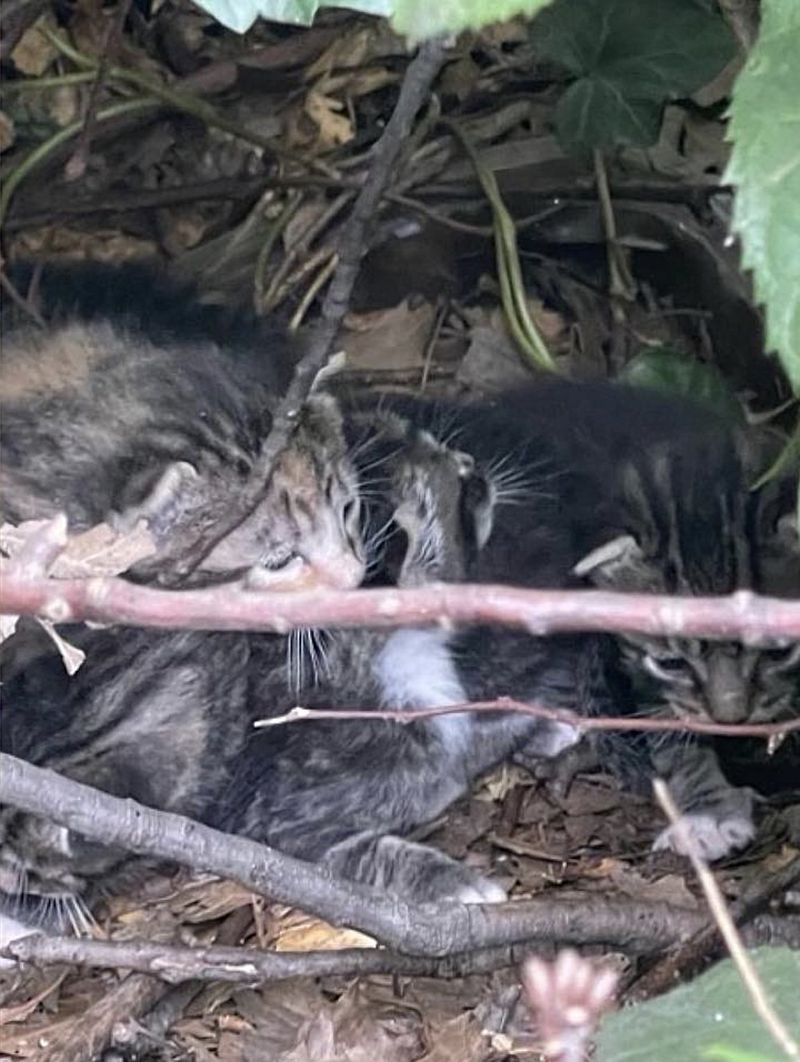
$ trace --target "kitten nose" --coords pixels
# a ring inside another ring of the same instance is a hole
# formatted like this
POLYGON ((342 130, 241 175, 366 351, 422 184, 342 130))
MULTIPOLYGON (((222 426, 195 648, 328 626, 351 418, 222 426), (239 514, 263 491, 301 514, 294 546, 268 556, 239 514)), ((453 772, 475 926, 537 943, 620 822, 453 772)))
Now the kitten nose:
POLYGON ((350 589, 358 587, 364 578, 366 567, 364 561, 351 552, 333 552, 308 550, 304 557, 309 567, 313 584, 321 588, 340 589, 350 589))
POLYGON ((713 657, 707 662, 708 670, 707 688, 708 710, 711 717, 714 721, 722 723, 737 723, 747 721, 750 711, 748 683, 743 678, 737 660, 729 656, 720 654, 713 657))

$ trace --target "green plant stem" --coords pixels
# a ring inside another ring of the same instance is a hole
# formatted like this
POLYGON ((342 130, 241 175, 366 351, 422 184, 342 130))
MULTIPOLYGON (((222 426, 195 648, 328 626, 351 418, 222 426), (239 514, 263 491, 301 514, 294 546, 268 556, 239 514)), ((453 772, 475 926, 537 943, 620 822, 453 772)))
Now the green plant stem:
MULTIPOLYGON (((84 123, 82 119, 60 130, 35 148, 5 177, 0 195, 0 228, 1 230, 12 198, 17 188, 27 175, 31 172, 58 147, 69 140, 83 129, 84 123)), ((97 113, 97 122, 100 123, 124 115, 160 106, 158 100, 140 98, 117 103, 97 113)))
POLYGON ((77 71, 55 76, 38 78, 30 78, 6 82, 3 87, 5 93, 32 90, 43 90, 84 83, 93 81, 94 75, 93 71, 77 71))
POLYGON ((264 293, 264 283, 267 266, 273 248, 302 203, 304 197, 301 190, 292 190, 289 195, 283 210, 270 227, 269 231, 259 252, 254 272, 254 308, 257 313, 261 313, 264 293))
POLYGON ((788 441, 772 464, 765 470, 751 486, 751 491, 757 491, 767 483, 782 474, 795 460, 800 459, 800 420, 798 420, 794 430, 788 441))
POLYGON ((605 233, 609 276, 609 290, 611 295, 629 301, 633 300, 636 286, 631 273, 626 252, 619 244, 605 161, 602 151, 595 149, 593 153, 593 160, 598 194, 605 233))
POLYGON ((472 163, 492 210, 496 256, 502 303, 512 337, 523 352, 537 368, 553 372, 559 371, 528 310, 516 240, 516 226, 503 201, 494 173, 483 163, 473 145, 458 124, 450 121, 442 121, 444 125, 454 133, 460 141, 472 163))

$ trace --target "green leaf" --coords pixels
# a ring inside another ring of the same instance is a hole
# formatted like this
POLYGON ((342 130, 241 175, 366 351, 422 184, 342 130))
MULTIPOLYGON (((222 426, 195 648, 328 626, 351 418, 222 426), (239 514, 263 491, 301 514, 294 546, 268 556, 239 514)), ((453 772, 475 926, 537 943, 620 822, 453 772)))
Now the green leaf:
POLYGON ((476 29, 493 22, 503 21, 520 14, 534 15, 551 0, 441 0, 437 3, 430 0, 395 0, 392 22, 394 28, 415 40, 419 40, 445 33, 457 33, 467 29, 476 29))
POLYGON ((625 96, 615 84, 598 79, 580 78, 569 87, 559 101, 555 113, 559 141, 567 152, 578 154, 590 148, 606 148, 609 144, 645 147, 657 142, 661 123, 662 106, 649 100, 638 100, 625 96))
POLYGON ((681 395, 707 405, 728 420, 738 423, 745 423, 744 412, 740 402, 724 376, 716 367, 664 347, 647 349, 635 357, 628 363, 620 375, 620 380, 630 384, 681 395))
POLYGON ((800 394, 800 81, 798 77, 798 57, 800 53, 800 4, 795 0, 762 0, 760 35, 735 86, 729 128, 734 145, 725 180, 736 185, 733 224, 741 238, 744 266, 753 270, 755 290, 758 300, 766 304, 766 344, 778 355, 796 394, 800 394))
MULTIPOLYGON (((612 1013, 603 1021, 597 1039, 596 1062, 700 1062, 708 1057, 722 1058, 723 1045, 731 1045, 730 1060, 748 1054, 778 1058, 780 1053, 757 1014, 732 962, 727 959, 691 982, 647 1003, 612 1013), (717 1052, 710 1057, 709 1050, 717 1052)), ((750 954, 770 1000, 795 1038, 800 1037, 800 1009, 797 1004, 800 981, 800 953, 782 947, 754 949, 750 954)))
POLYGON ((558 0, 532 24, 531 33, 539 54, 565 68, 580 79, 568 89, 555 117, 560 140, 567 150, 576 151, 620 145, 648 146, 657 140, 662 105, 669 99, 689 95, 714 78, 735 54, 735 40, 720 14, 696 0, 558 0))
POLYGON ((195 0, 199 5, 227 28, 240 33, 246 32, 259 17, 277 22, 299 25, 311 25, 318 9, 325 7, 344 7, 374 15, 390 16, 394 7, 393 0, 348 0, 347 4, 331 3, 326 0, 195 0))

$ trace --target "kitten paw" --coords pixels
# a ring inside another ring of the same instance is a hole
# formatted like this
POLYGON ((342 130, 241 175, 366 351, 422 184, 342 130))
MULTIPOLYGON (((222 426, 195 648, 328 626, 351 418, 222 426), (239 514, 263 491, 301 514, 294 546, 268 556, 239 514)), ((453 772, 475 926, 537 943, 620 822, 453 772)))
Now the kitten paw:
MULTIPOLYGON (((711 862, 721 859, 732 852, 746 847, 755 837, 756 829, 751 817, 743 814, 738 814, 720 819, 709 813, 687 813, 681 817, 681 822, 688 831, 704 859, 711 862)), ((669 826, 660 833, 653 844, 653 851, 670 850, 682 855, 687 855, 688 851, 681 835, 682 831, 674 826, 669 826)))
POLYGON ((497 903, 505 902, 508 898, 506 891, 497 883, 481 875, 475 874, 473 882, 462 886, 455 895, 451 897, 445 896, 441 899, 451 899, 464 904, 497 903))

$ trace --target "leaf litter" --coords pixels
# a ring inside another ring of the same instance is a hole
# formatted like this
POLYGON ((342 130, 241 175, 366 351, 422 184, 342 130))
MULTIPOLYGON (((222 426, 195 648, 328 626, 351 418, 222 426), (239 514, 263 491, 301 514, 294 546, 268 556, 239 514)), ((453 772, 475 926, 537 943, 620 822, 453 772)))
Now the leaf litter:
MULTIPOLYGON (((301 272, 316 252, 334 245, 346 212, 328 210, 344 182, 364 175, 370 149, 388 119, 408 57, 403 41, 381 22, 350 13, 325 12, 309 32, 259 22, 244 36, 227 33, 185 0, 128 21, 115 63, 133 65, 209 103, 248 135, 234 137, 179 110, 154 113, 141 125, 93 138, 86 177, 72 186, 63 179, 64 154, 55 152, 23 181, 12 201, 7 236, 9 257, 33 255, 114 260, 157 254, 198 280, 207 297, 248 300, 278 276, 287 255, 298 250, 294 268, 282 281, 276 317, 289 321, 314 275, 301 272), (297 185, 300 205, 282 233, 274 231, 297 185), (277 161, 259 138, 282 152, 277 161)), ((743 301, 740 279, 726 269, 725 227, 715 223, 709 197, 729 154, 717 105, 730 94, 731 68, 721 71, 691 107, 668 105, 656 144, 620 148, 609 162, 620 240, 631 247, 640 297, 624 329, 617 328, 604 270, 605 244, 590 162, 568 157, 552 137, 558 96, 522 18, 458 38, 441 80, 438 104, 447 116, 464 119, 480 155, 492 165, 518 231, 526 303, 553 356, 567 369, 602 376, 656 346, 717 363, 733 389, 757 410, 774 407, 784 385, 774 364, 751 355, 760 345, 758 317, 743 301), (735 319, 741 359, 727 360, 726 321, 735 319), (687 250, 686 232, 702 236, 687 250)), ((372 383, 443 393, 486 392, 517 384, 528 373, 508 336, 496 281, 490 215, 470 165, 432 115, 424 116, 396 176, 404 201, 384 205, 342 339, 349 375, 372 383)), ((298 979, 253 988, 224 984, 205 985, 166 1031, 148 1042, 148 1059, 304 1062, 496 1062, 533 1057, 537 1042, 513 970, 448 980, 385 977, 298 979)), ((605 895, 699 907, 698 891, 682 860, 648 852, 661 821, 649 802, 624 794, 604 775, 579 775, 563 797, 519 767, 502 767, 418 836, 498 879, 514 898, 605 895)), ((210 945, 233 924, 243 945, 281 950, 375 947, 371 939, 263 900, 232 883, 193 878, 184 872, 153 879, 97 912, 101 931, 109 940, 156 939, 210 945)), ((109 993, 119 979, 114 972, 32 968, 0 972, 0 1056, 29 1059, 109 993)), ((85 105, 85 86, 64 84, 51 92, 11 92, 3 108, 3 174, 18 164, 34 144, 77 120, 85 105)), ((109 530, 93 529, 76 553, 60 558, 59 576, 123 572, 134 560, 109 530)), ((68 70, 37 22, 23 36, 10 57, 17 78, 50 77, 68 70)), ((729 898, 735 898, 795 848, 780 840, 719 870, 729 898)), ((74 45, 96 61, 106 16, 96 0, 77 0, 69 28, 74 45)), ((107 83, 103 102, 118 98, 119 86, 107 83)), ((3 528, 4 544, 21 532, 3 528)))

